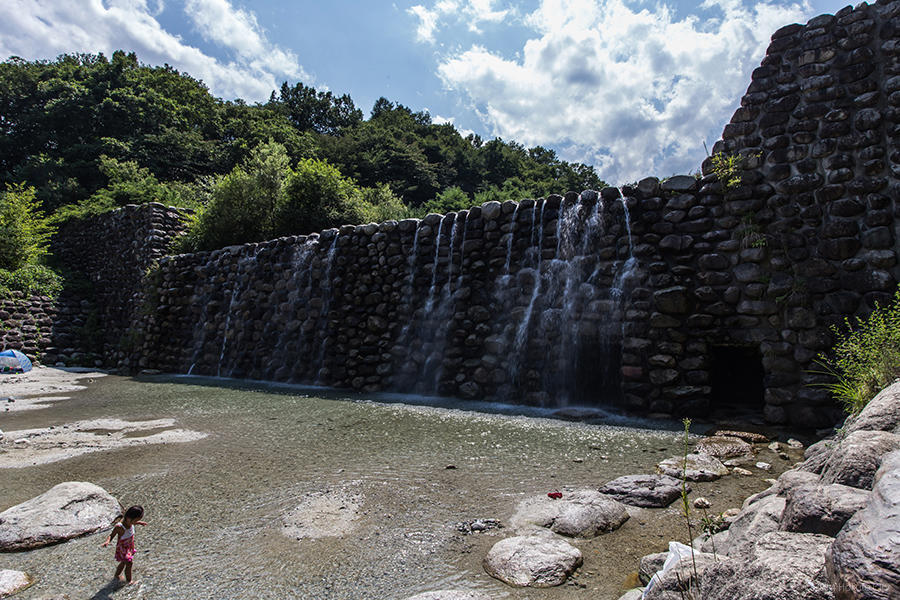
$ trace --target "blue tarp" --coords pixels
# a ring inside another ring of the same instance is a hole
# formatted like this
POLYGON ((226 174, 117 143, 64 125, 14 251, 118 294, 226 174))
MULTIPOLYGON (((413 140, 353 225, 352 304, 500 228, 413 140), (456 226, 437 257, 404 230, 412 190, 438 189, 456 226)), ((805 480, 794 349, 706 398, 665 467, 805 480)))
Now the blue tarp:
POLYGON ((28 357, 16 350, 7 350, 0 353, 0 373, 22 373, 32 370, 32 364, 28 357))

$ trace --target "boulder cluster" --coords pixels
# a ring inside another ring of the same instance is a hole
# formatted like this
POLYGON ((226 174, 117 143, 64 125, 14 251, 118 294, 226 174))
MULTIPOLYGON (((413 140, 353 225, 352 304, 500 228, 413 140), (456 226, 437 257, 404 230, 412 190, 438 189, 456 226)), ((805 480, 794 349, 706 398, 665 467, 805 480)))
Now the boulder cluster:
POLYGON ((648 600, 674 600, 688 597, 697 600, 726 600, 758 598, 805 600, 840 600, 900 598, 900 382, 896 382, 879 393, 859 415, 848 419, 837 435, 806 448, 805 460, 780 476, 769 488, 747 499, 724 531, 694 540, 692 556, 682 557, 666 571, 659 570, 666 554, 650 555, 641 560, 641 581, 650 584, 643 597, 648 600))

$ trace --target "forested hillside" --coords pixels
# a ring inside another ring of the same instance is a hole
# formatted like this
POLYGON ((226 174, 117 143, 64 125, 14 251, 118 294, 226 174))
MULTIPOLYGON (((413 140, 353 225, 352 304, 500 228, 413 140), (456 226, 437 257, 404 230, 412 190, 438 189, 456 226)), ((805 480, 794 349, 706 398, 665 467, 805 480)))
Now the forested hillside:
POLYGON ((489 198, 515 198, 599 187, 600 181, 591 167, 559 161, 554 152, 540 147, 530 149, 498 139, 485 141, 474 135, 464 137, 450 124, 435 125, 429 116, 380 97, 367 120, 349 96, 318 91, 301 83, 284 83, 265 104, 249 105, 241 101, 223 101, 212 96, 203 83, 170 67, 142 66, 135 55, 117 51, 110 59, 102 55, 65 55, 52 62, 12 58, 0 65, 0 177, 4 184, 24 183, 35 188, 42 207, 48 212, 92 198, 111 204, 146 201, 157 195, 168 203, 179 197, 188 202, 206 199, 196 188, 209 186, 213 177, 225 175, 249 159, 253 148, 271 140, 283 146, 291 166, 303 159, 320 159, 334 166, 357 186, 373 188, 385 183, 406 207, 416 210, 444 195, 455 206, 468 202, 489 198))

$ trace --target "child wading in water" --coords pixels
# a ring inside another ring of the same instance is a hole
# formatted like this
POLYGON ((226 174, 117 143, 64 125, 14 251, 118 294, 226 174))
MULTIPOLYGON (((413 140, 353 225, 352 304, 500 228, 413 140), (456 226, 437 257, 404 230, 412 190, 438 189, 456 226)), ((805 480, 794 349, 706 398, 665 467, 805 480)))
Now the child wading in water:
POLYGON ((142 506, 130 506, 124 514, 117 518, 113 529, 101 547, 108 547, 114 535, 118 537, 115 553, 115 560, 119 563, 115 573, 116 579, 123 580, 122 574, 124 569, 124 580, 130 584, 138 582, 132 580, 132 572, 133 558, 135 551, 134 537, 135 525, 147 525, 147 523, 141 520, 144 512, 142 506))

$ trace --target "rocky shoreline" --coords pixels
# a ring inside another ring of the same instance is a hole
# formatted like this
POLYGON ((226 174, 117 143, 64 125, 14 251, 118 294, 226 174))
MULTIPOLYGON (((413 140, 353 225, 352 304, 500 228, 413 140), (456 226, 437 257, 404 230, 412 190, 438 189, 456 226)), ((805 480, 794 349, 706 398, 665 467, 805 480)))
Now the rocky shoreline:
POLYGON ((653 571, 644 564, 659 564, 660 556, 648 556, 642 562, 643 583, 654 583, 647 589, 630 590, 619 600, 679 600, 686 598, 701 600, 773 599, 812 600, 890 599, 900 597, 900 382, 896 382, 880 392, 858 416, 849 418, 834 436, 814 444, 805 451, 805 460, 780 476, 768 489, 747 499, 727 530, 694 540, 694 554, 681 558, 665 571, 653 571))

